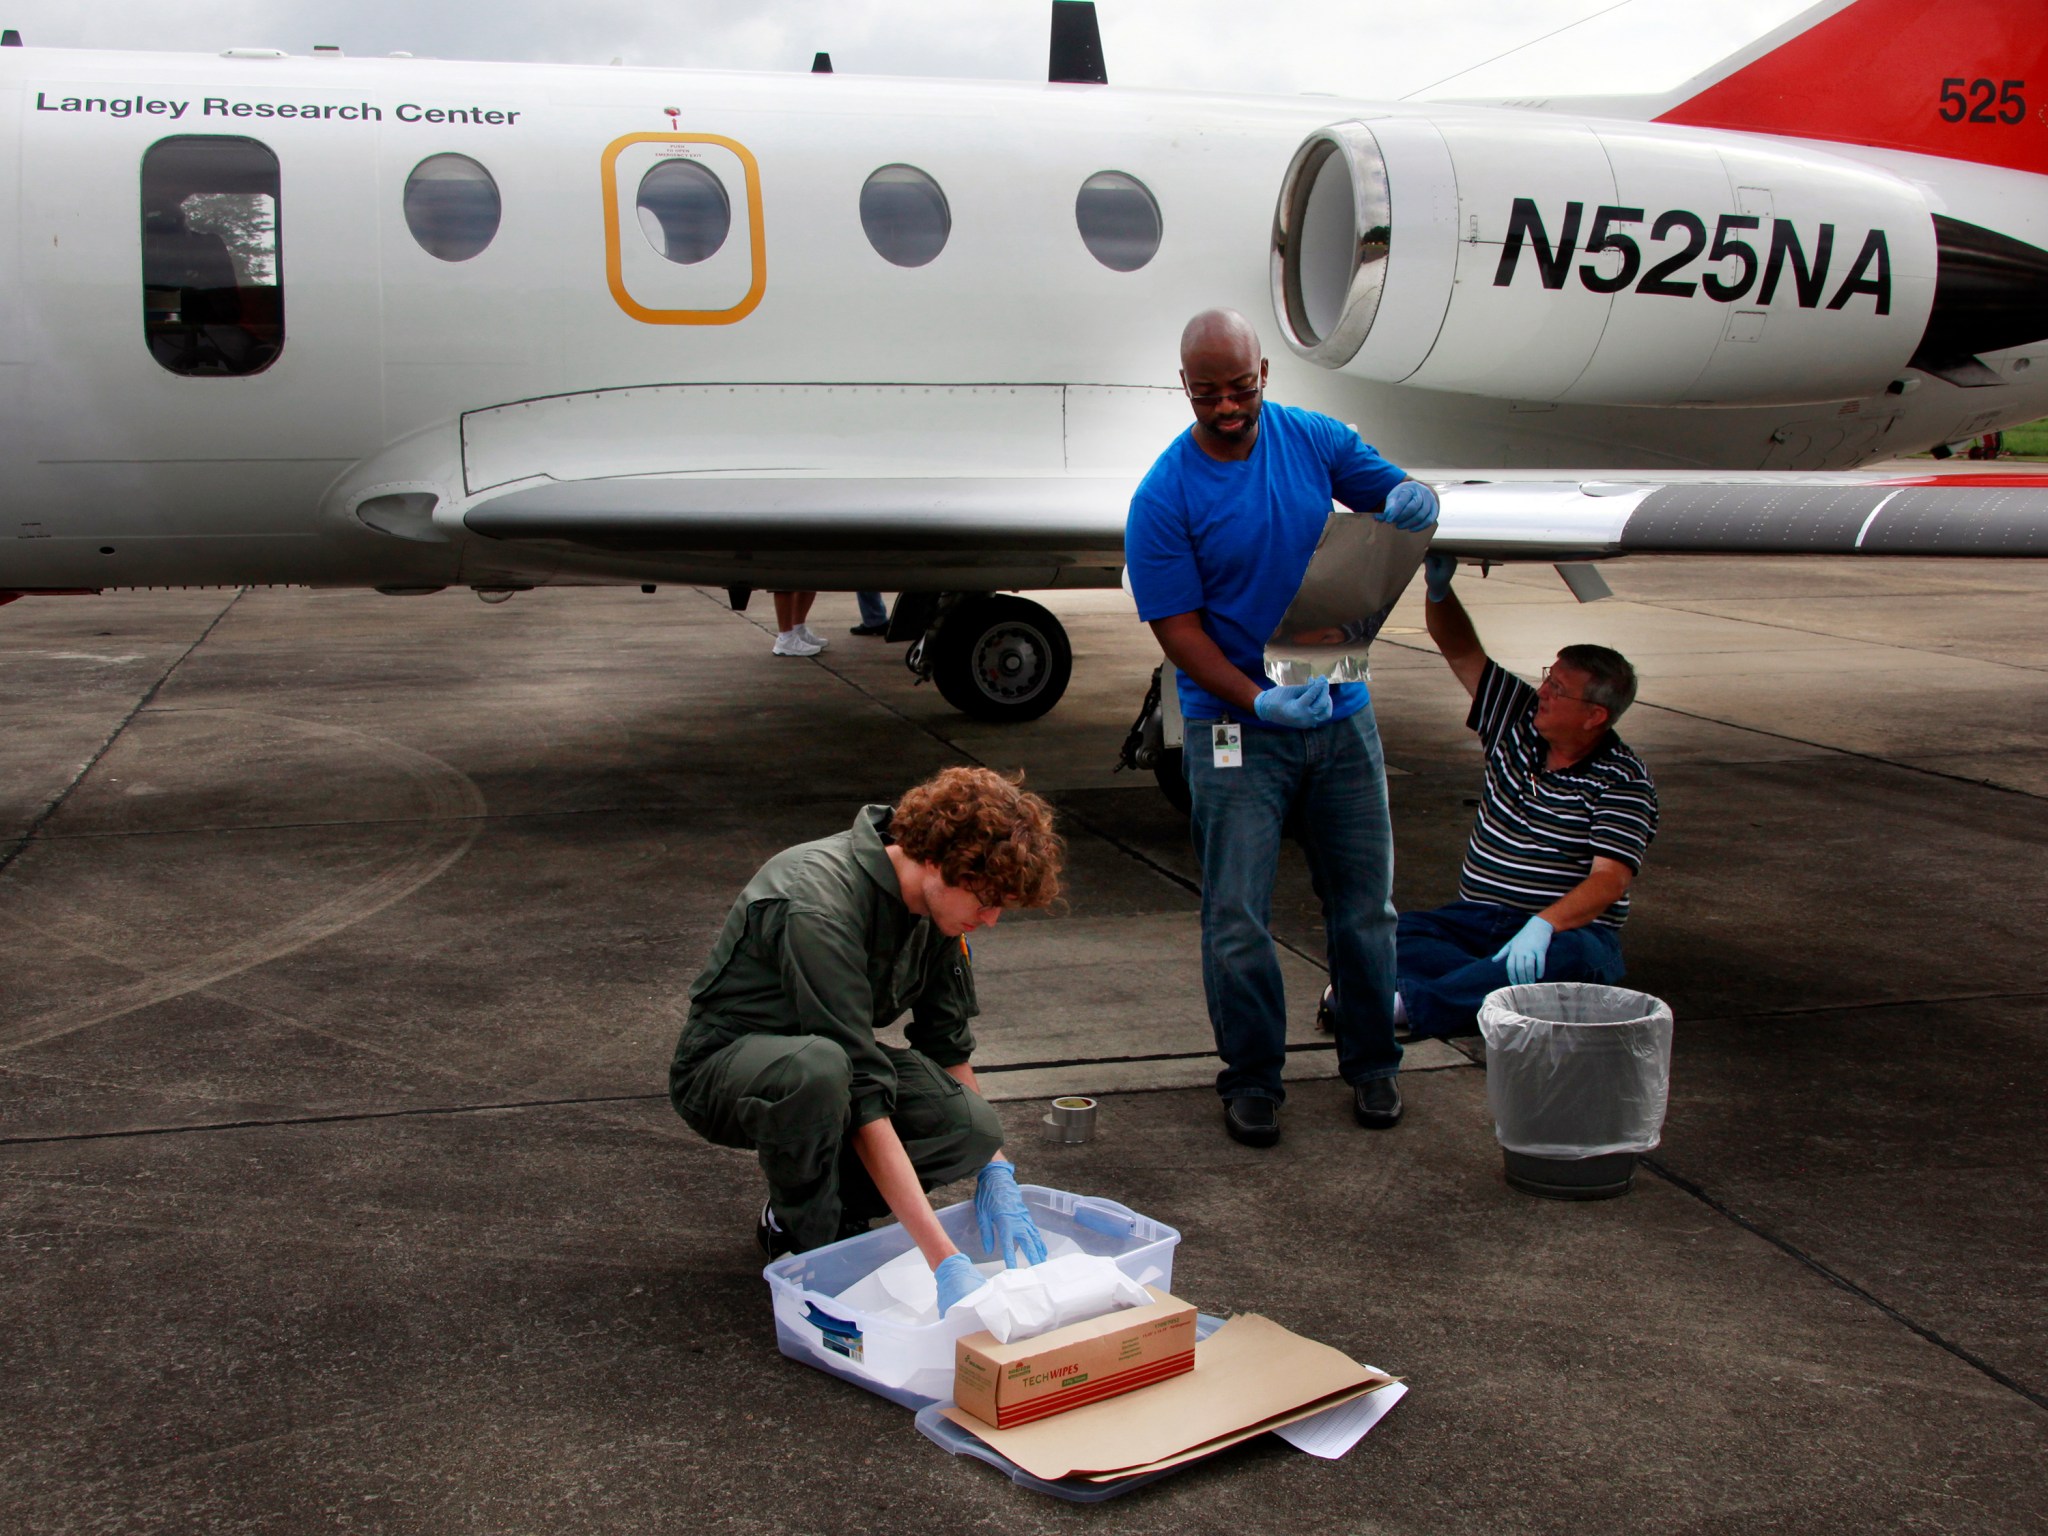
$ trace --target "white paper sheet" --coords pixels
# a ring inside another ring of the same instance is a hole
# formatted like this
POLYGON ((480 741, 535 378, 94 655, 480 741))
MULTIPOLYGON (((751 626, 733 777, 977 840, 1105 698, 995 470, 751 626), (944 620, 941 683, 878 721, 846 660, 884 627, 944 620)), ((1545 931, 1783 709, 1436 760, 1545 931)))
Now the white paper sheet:
POLYGON ((1326 1411, 1273 1431, 1279 1437, 1306 1453, 1325 1459, 1338 1459, 1350 1451, 1407 1392, 1406 1385, 1398 1381, 1326 1411))

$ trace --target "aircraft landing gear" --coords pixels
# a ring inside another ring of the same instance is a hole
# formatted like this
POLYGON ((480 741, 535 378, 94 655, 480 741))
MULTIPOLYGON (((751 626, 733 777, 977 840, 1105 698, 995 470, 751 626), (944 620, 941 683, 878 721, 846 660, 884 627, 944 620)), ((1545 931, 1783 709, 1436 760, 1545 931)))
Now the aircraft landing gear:
POLYGON ((1063 627, 1052 613, 1040 605, 1011 595, 969 595, 939 602, 935 623, 906 655, 906 664, 922 678, 930 677, 948 703, 972 717, 995 722, 1020 722, 1039 718, 1053 708, 1066 691, 1072 672, 1072 650, 1063 627))
POLYGON ((1175 685, 1166 675, 1165 665, 1153 671, 1146 698, 1120 749, 1116 772, 1128 768, 1151 771, 1164 798, 1185 816, 1191 809, 1191 796, 1184 777, 1180 718, 1168 695, 1175 685), (1172 715, 1170 734, 1168 728, 1168 714, 1172 715))

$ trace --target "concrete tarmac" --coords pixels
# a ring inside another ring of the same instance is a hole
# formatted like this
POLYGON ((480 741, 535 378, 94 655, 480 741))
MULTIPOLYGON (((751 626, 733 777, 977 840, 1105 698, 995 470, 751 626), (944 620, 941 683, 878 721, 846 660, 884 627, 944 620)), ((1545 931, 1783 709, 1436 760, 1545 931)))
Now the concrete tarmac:
MULTIPOLYGON (((2042 864, 2048 841, 2048 568, 2000 562, 1666 560, 1606 566, 1617 600, 1580 608, 1547 566, 1459 576, 1492 653, 1527 676, 1573 639, 1619 645, 1645 675, 1624 733, 1657 774, 1665 816, 1627 933, 1632 983, 1675 1005, 1678 1049, 1666 1139, 1628 1198, 1585 1206, 1536 1201, 1504 1186, 1479 1067, 1442 1043, 1410 1051, 1401 1127, 1360 1132, 1310 1018, 1320 983, 1320 919, 1291 852, 1276 902, 1297 1048, 1281 1146, 1252 1152, 1222 1136, 1197 961, 1195 873, 1182 824, 1148 781, 1109 771, 1157 653, 1120 593, 1054 595, 1077 649, 1074 689, 1047 720, 1006 729, 967 722, 902 670, 901 648, 849 637, 851 597, 827 595, 812 620, 834 643, 817 661, 772 658, 764 597, 744 616, 697 589, 414 598, 256 591, 23 600, 0 614, 0 1532, 1046 1532, 1088 1523, 1135 1532, 2036 1532, 2048 1526, 2048 997, 2042 864), (1019 766, 1059 804, 1072 847, 1069 906, 977 936, 983 1068, 1027 1180, 1115 1198, 1182 1230, 1173 1286, 1208 1312, 1258 1311, 1408 1379, 1411 1396, 1347 1459, 1322 1463, 1267 1438, 1092 1511, 1031 1494, 918 1438, 902 1409, 778 1356, 752 1228, 761 1193, 750 1157, 698 1143, 661 1094, 687 988, 734 893, 760 861, 948 762, 1019 766), (1045 1097, 1104 1094, 1099 1139, 1070 1149, 1036 1139, 1045 1097)), ((1405 907, 1449 899, 1479 777, 1462 698, 1408 601, 1375 658, 1405 907)))

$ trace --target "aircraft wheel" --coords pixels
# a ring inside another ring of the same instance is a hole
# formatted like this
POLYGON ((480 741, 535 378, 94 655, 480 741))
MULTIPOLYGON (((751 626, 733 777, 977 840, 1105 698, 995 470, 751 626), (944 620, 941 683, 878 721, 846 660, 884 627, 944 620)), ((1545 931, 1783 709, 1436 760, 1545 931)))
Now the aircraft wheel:
POLYGON ((1066 690, 1072 674, 1072 650, 1064 630, 1053 614, 1042 606, 1014 596, 998 595, 963 601, 948 614, 934 637, 933 678, 946 702, 974 718, 998 722, 1020 722, 1038 718, 1054 707, 1066 690))

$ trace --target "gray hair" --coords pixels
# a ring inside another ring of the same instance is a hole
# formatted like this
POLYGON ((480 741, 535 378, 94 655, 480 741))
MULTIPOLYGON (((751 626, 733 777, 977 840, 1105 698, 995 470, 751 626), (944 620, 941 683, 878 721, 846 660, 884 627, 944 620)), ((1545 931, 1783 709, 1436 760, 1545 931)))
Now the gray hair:
POLYGON ((1586 673, 1589 679, 1582 702, 1605 708, 1610 725, 1624 713, 1636 698, 1637 678, 1634 668, 1621 654, 1607 647, 1590 644, 1576 644, 1562 648, 1557 654, 1558 661, 1586 673))

